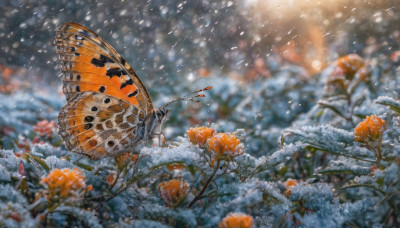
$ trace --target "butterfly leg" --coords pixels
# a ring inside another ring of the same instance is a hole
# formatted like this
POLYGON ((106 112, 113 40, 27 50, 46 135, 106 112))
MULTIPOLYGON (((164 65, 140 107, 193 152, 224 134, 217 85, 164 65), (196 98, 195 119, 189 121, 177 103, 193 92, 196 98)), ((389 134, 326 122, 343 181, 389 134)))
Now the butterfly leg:
POLYGON ((152 139, 152 147, 157 147, 157 144, 159 147, 159 137, 155 137, 153 138, 152 139))
POLYGON ((156 138, 155 136, 152 140, 153 140, 153 142, 152 146, 155 147, 158 143, 158 147, 162 147, 162 144, 165 138, 164 134, 160 133, 161 134, 155 134, 156 138))

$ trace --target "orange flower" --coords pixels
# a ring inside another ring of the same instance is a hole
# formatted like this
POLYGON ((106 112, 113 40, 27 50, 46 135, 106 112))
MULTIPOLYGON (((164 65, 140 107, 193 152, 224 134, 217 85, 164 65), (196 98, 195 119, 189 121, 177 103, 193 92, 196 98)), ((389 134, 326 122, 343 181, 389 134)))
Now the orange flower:
POLYGON ((137 161, 138 157, 138 155, 134 154, 132 155, 131 156, 131 162, 135 163, 137 161))
POLYGON ((197 70, 197 74, 202 77, 209 77, 211 73, 209 69, 205 68, 201 68, 197 70))
POLYGON ((370 116, 367 116, 365 120, 359 123, 355 129, 353 134, 354 138, 356 141, 365 142, 369 140, 373 141, 381 137, 382 133, 386 130, 386 126, 385 121, 374 115, 370 116))
POLYGON ((82 191, 86 189, 85 177, 79 169, 76 168, 72 169, 66 168, 61 170, 57 169, 52 170, 47 176, 42 179, 41 184, 47 185, 47 191, 49 200, 50 199, 57 196, 61 198, 67 198, 71 196, 79 196, 82 191))
POLYGON ((160 183, 158 189, 161 197, 166 203, 167 207, 172 207, 178 204, 186 195, 189 187, 187 183, 176 179, 160 183))
POLYGON ((400 51, 398 50, 396 51, 391 54, 391 58, 390 59, 394 62, 399 62, 400 60, 400 51))
POLYGON ((196 145, 198 145, 203 148, 209 138, 214 135, 216 131, 214 129, 205 127, 199 127, 197 128, 190 128, 187 132, 190 142, 191 142, 196 145))
POLYGON ((365 62, 363 58, 356 54, 350 54, 345 56, 344 56, 336 60, 334 64, 338 67, 342 69, 345 74, 349 77, 348 79, 352 80, 353 77, 355 73, 363 67, 365 66, 365 62))
POLYGON ((284 184, 284 185, 286 188, 290 188, 296 186, 297 184, 297 180, 294 180, 289 178, 284 184))
POLYGON ((290 178, 284 183, 282 184, 284 185, 286 189, 285 194, 285 196, 289 197, 291 194, 291 189, 297 185, 298 181, 296 180, 290 179, 290 178))
POLYGON ((54 121, 52 121, 44 120, 39 122, 33 127, 34 131, 38 132, 40 136, 45 136, 50 137, 52 136, 52 132, 55 127, 54 121))
POLYGON ((216 134, 208 140, 208 148, 215 153, 218 159, 224 156, 226 156, 230 157, 240 155, 244 153, 244 147, 242 143, 232 134, 231 134, 220 133, 216 134))
POLYGON ((222 228, 251 228, 253 225, 253 218, 249 215, 244 214, 240 213, 230 213, 219 223, 219 227, 222 228))

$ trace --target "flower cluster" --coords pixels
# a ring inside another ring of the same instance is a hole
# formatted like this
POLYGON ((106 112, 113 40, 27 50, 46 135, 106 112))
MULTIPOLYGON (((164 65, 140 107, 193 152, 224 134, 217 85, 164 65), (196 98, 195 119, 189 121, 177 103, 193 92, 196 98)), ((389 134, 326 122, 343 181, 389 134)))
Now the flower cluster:
POLYGON ((238 140, 234 134, 218 133, 212 128, 202 127, 192 128, 187 131, 188 136, 190 141, 194 144, 203 147, 207 144, 208 150, 212 152, 217 160, 225 159, 225 158, 229 160, 231 158, 240 155, 244 153, 244 145, 238 140))
POLYGON ((209 150, 215 153, 217 159, 224 157, 232 157, 243 154, 244 152, 244 145, 232 134, 219 133, 211 137, 208 141, 208 146, 209 150))
POLYGON ((333 70, 329 76, 327 82, 328 87, 327 88, 330 93, 345 93, 349 86, 352 82, 357 72, 358 73, 360 81, 364 81, 368 78, 369 74, 364 59, 356 54, 351 54, 340 58, 336 60, 333 64, 333 70))
POLYGON ((207 142, 208 139, 213 136, 216 132, 214 129, 206 127, 200 127, 196 128, 190 128, 187 132, 190 142, 191 142, 196 145, 199 145, 200 147, 204 147, 204 146, 207 142))
POLYGON ((40 136, 44 136, 51 137, 54 129, 55 129, 55 124, 53 120, 49 122, 48 120, 44 120, 39 122, 34 126, 33 130, 39 133, 40 136))
POLYGON ((168 207, 173 207, 180 203, 186 196, 188 192, 189 187, 187 183, 183 181, 180 181, 176 179, 171 179, 173 180, 163 182, 159 184, 158 190, 162 199, 163 199, 168 207))
POLYGON ((85 181, 85 177, 81 171, 77 168, 71 169, 66 168, 64 169, 55 169, 50 172, 47 176, 42 179, 41 183, 47 186, 47 195, 49 199, 53 199, 58 198, 64 199, 68 198, 72 196, 79 196, 84 190, 91 190, 91 186, 88 187, 88 189, 86 187, 85 181))
POLYGON ((288 198, 291 194, 291 189, 297 185, 298 181, 296 180, 290 179, 290 178, 285 182, 282 184, 284 185, 286 190, 285 189, 285 194, 288 198))
POLYGON ((365 62, 363 58, 356 54, 350 54, 340 58, 335 61, 334 65, 344 73, 347 77, 347 78, 351 80, 356 72, 358 71, 365 66, 365 62))
POLYGON ((219 223, 219 227, 222 228, 249 228, 253 227, 253 218, 250 216, 245 214, 239 213, 230 213, 219 223))
POLYGON ((353 134, 356 141, 363 142, 370 141, 374 141, 378 139, 382 136, 382 133, 386 130, 386 126, 385 121, 378 117, 374 115, 370 116, 367 116, 364 121, 360 122, 354 130, 353 134))

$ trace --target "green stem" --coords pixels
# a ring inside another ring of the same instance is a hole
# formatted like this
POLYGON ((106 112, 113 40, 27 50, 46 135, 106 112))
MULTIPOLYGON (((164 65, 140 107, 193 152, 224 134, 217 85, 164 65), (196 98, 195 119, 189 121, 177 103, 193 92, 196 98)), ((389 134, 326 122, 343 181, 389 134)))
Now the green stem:
POLYGON ((380 136, 378 143, 378 149, 377 164, 380 169, 381 167, 381 162, 380 162, 382 159, 382 152, 381 148, 382 140, 382 136, 380 136))

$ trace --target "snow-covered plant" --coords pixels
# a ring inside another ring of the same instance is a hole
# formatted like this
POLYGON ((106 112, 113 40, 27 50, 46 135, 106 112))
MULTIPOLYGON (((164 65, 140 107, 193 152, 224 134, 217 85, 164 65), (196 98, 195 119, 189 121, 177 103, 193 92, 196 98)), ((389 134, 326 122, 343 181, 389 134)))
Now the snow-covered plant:
MULTIPOLYGON (((0 227, 294 227, 395 227, 400 225, 400 98, 400 51, 393 51, 398 47, 399 31, 392 31, 388 37, 371 37, 363 44, 352 31, 325 34, 313 25, 309 33, 326 38, 327 43, 310 41, 293 33, 301 27, 291 22, 281 22, 293 27, 286 36, 274 35, 276 26, 260 12, 250 15, 250 2, 265 6, 263 1, 145 1, 99 2, 98 8, 86 3, 50 6, 52 1, 38 1, 38 7, 19 7, 31 4, 11 1, 0 23, 10 31, 0 33, 0 39, 7 41, 2 50, 9 55, 6 60, 16 62, 27 57, 18 54, 33 51, 30 64, 19 67, 0 66, 0 227), (146 142, 130 151, 96 161, 69 152, 56 132, 58 114, 65 101, 58 89, 59 82, 51 82, 35 75, 46 75, 40 67, 51 64, 50 78, 60 73, 52 67, 52 44, 56 25, 67 20, 89 21, 92 27, 114 32, 102 32, 132 64, 149 90, 155 107, 159 107, 174 98, 211 85, 205 102, 184 102, 171 105, 171 115, 163 130, 165 139, 160 146, 146 142), (308 48, 297 45, 302 39, 319 44, 324 56, 317 59, 308 48), (20 14, 35 14, 31 19, 21 22, 20 14), (46 12, 55 10, 59 16, 48 18, 46 12), (256 29, 249 21, 263 21, 256 29), (113 11, 118 12, 111 19, 104 19, 113 11), (128 25, 119 25, 118 21, 133 21, 128 25), (330 36, 340 37, 332 45, 330 36), (354 49, 341 49, 346 43, 354 49), (68 14, 81 9, 77 15, 68 14), (22 30, 21 39, 15 39, 22 30), (120 3, 127 7, 119 10, 120 3), (266 41, 271 38, 273 45, 266 41)), ((365 15, 373 15, 359 25, 353 16, 362 10, 356 7, 345 21, 342 11, 331 21, 323 19, 321 26, 331 27, 337 19, 350 28, 363 30, 376 22, 385 27, 388 21, 399 18, 391 5, 383 11, 368 6, 365 15)), ((320 13, 311 6, 313 14, 302 13, 301 18, 308 19, 320 13)), ((364 2, 357 0, 349 5, 364 2)))

